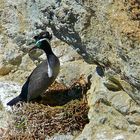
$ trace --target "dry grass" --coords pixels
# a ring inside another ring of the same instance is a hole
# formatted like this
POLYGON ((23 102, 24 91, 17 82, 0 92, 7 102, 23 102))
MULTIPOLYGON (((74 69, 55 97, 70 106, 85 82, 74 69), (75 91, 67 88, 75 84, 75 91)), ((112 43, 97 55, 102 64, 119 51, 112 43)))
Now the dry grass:
POLYGON ((69 134, 73 135, 78 133, 82 131, 85 125, 89 122, 87 114, 88 114, 89 106, 88 108, 87 102, 85 98, 83 100, 83 94, 87 89, 86 82, 84 83, 80 78, 80 80, 75 82, 71 87, 59 88, 64 86, 59 86, 58 83, 50 88, 43 96, 47 95, 49 94, 49 98, 52 98, 50 93, 54 94, 52 97, 53 98, 57 97, 58 99, 60 94, 62 99, 57 101, 59 102, 55 102, 55 105, 60 104, 60 102, 63 102, 64 106, 58 106, 52 107, 48 105, 44 104, 36 103, 25 103, 20 106, 19 105, 13 108, 13 123, 12 121, 10 125, 9 123, 9 128, 3 136, 2 139, 5 140, 36 140, 34 139, 45 140, 46 135, 47 136, 52 136, 58 133, 59 134, 69 134), (78 91, 78 96, 73 94, 75 90, 76 95, 78 91), (70 100, 65 100, 65 98, 67 98, 70 100), (78 99, 74 98, 77 97, 78 99))
POLYGON ((14 117, 14 122, 10 125, 9 129, 3 138, 7 139, 7 140, 19 138, 20 139, 32 139, 44 139, 47 135, 51 136, 57 133, 61 133, 65 134, 70 133, 72 134, 76 132, 80 132, 88 122, 88 116, 87 118, 88 111, 88 107, 86 102, 82 100, 76 100, 70 102, 63 106, 55 107, 46 106, 41 104, 35 103, 25 104, 21 107, 17 107, 13 109, 14 117))

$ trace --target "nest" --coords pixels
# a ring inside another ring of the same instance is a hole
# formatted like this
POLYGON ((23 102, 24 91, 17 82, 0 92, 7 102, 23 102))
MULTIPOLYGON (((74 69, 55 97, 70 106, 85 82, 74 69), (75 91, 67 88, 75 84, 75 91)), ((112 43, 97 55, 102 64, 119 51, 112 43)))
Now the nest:
POLYGON ((31 140, 37 139, 44 140, 48 136, 52 136, 56 134, 69 134, 74 135, 81 132, 82 131, 84 127, 89 121, 87 116, 89 108, 87 104, 87 101, 84 95, 88 88, 87 83, 88 82, 86 82, 80 78, 69 87, 67 87, 61 84, 55 82, 43 95, 41 100, 39 102, 33 103, 25 103, 20 106, 15 106, 13 109, 13 122, 9 125, 9 129, 7 131, 2 137, 5 140, 16 140, 17 138, 22 140, 26 139, 31 140), (51 98, 57 98, 57 100, 48 102, 49 101, 45 99, 49 99, 51 98), (53 106, 56 105, 58 106, 53 106))

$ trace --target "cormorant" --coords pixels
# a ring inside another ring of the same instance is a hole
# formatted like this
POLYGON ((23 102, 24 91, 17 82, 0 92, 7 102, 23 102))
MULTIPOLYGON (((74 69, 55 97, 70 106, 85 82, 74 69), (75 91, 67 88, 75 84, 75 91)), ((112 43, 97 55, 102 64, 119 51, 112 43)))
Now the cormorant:
POLYGON ((20 94, 9 102, 8 101, 7 105, 12 106, 16 104, 17 102, 22 101, 28 102, 38 97, 44 92, 45 92, 50 85, 54 82, 59 72, 60 67, 60 63, 58 58, 53 52, 51 48, 50 41, 52 39, 52 35, 49 32, 45 31, 47 32, 43 32, 38 35, 34 37, 36 43, 34 47, 31 50, 38 48, 38 49, 42 49, 46 54, 47 59, 45 60, 40 64, 36 67, 27 79, 27 80, 23 86, 20 94))

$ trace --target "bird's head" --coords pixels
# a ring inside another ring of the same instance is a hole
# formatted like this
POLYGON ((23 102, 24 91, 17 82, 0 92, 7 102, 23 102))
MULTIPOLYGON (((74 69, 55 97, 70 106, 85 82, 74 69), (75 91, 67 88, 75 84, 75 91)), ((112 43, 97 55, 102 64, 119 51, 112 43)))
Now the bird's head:
POLYGON ((34 47, 30 49, 30 51, 37 48, 40 49, 44 49, 45 46, 46 48, 45 44, 48 43, 50 46, 50 41, 52 38, 52 34, 51 34, 47 31, 45 32, 41 32, 40 34, 33 37, 35 41, 35 43, 34 47))

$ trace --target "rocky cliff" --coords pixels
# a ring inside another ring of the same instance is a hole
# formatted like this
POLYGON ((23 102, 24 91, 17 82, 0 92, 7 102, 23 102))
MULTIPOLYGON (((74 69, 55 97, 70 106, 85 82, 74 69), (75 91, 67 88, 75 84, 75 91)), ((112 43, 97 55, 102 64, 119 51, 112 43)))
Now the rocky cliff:
MULTIPOLYGON (((53 49, 61 61, 61 71, 57 80, 68 85, 71 84, 72 80, 83 74, 87 77, 88 75, 92 75, 91 83, 91 87, 87 93, 88 102, 90 109, 88 114, 90 122, 86 126, 81 134, 76 139, 100 140, 105 139, 131 139, 135 140, 139 139, 140 125, 140 63, 140 2, 137 0, 128 0, 124 1, 120 0, 70 0, 72 1, 64 0, 19 0, 15 1, 9 0, 6 1, 2 0, 0 2, 0 53, 0 77, 1 81, 11 81, 22 83, 38 63, 44 59, 42 52, 35 52, 35 54, 28 54, 28 50, 31 39, 34 35, 43 30, 48 30, 53 33, 54 38, 52 42, 53 49), (35 59, 37 61, 31 61, 35 59)), ((1 98, 3 90, 3 82, 1 88, 1 98)))

